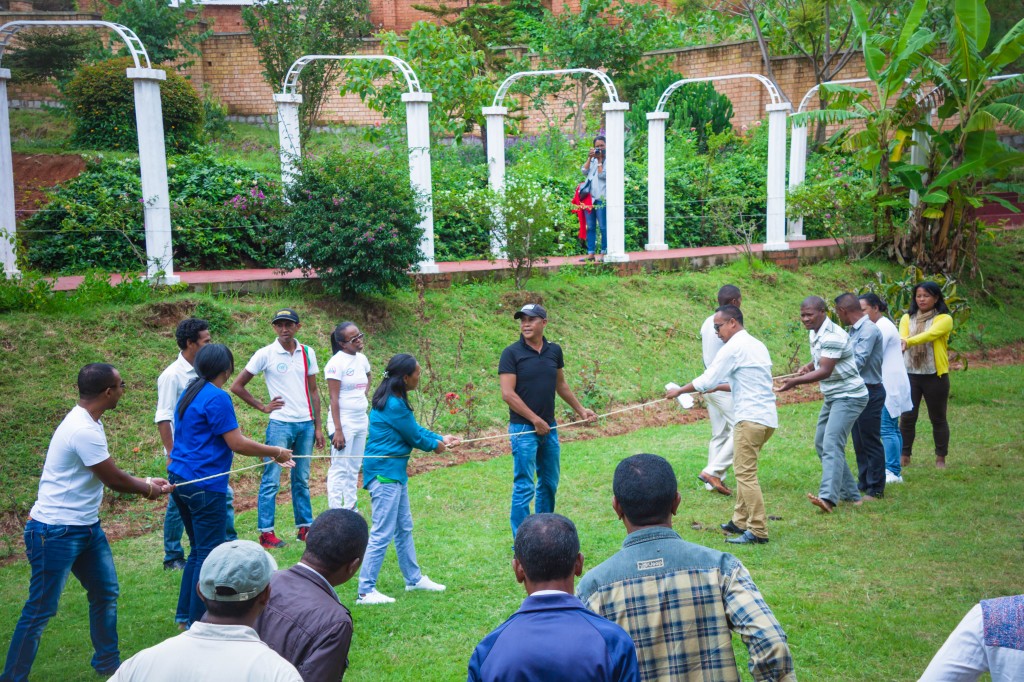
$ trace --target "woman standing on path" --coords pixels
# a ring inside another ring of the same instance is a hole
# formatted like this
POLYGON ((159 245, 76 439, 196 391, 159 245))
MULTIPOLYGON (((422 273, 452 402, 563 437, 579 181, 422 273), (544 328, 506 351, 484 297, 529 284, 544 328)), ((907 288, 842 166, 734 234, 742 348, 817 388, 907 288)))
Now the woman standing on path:
POLYGON ((406 591, 423 590, 442 593, 446 586, 434 582, 422 573, 417 562, 412 534, 413 524, 408 494, 408 459, 413 448, 441 453, 448 447, 458 443, 458 439, 449 435, 442 436, 425 429, 417 423, 408 400, 408 392, 417 389, 422 370, 413 355, 399 354, 392 357, 373 396, 364 469, 364 486, 371 495, 372 526, 359 577, 357 604, 368 605, 391 603, 396 600, 377 591, 376 584, 385 553, 390 543, 394 541, 400 569, 405 579, 406 591))
POLYGON ((294 467, 290 449, 256 443, 240 432, 230 395, 222 388, 235 369, 231 350, 222 344, 205 344, 196 355, 194 367, 198 377, 190 382, 177 404, 173 448, 170 454, 169 481, 177 486, 172 494, 179 509, 191 549, 182 576, 177 613, 187 613, 189 625, 202 617, 206 610, 196 588, 202 565, 209 553, 225 541, 227 475, 219 475, 231 470, 234 452, 255 457, 271 457, 282 466, 294 467), (209 480, 185 484, 183 482, 215 476, 209 480))
POLYGON ((901 463, 903 467, 909 466, 915 437, 920 401, 924 398, 932 426, 937 468, 945 468, 950 434, 947 418, 947 406, 950 387, 949 379, 948 340, 953 327, 953 322, 940 287, 933 281, 924 281, 914 286, 913 297, 908 313, 901 318, 899 329, 905 361, 911 387, 912 409, 902 415, 900 427, 903 439, 901 463))
POLYGON ((370 364, 362 351, 365 344, 365 336, 352 321, 340 323, 330 336, 333 355, 326 365, 324 372, 330 394, 330 415, 327 421, 331 445, 331 463, 327 478, 328 506, 332 509, 342 508, 357 511, 358 477, 369 431, 368 406, 370 364))
POLYGON ((886 469, 886 483, 903 483, 901 460, 903 441, 899 426, 899 422, 901 414, 912 409, 910 383, 903 358, 900 334, 895 324, 886 314, 888 310, 888 305, 873 292, 859 296, 862 311, 879 328, 883 341, 882 381, 885 392, 885 406, 881 416, 881 437, 885 453, 886 469))

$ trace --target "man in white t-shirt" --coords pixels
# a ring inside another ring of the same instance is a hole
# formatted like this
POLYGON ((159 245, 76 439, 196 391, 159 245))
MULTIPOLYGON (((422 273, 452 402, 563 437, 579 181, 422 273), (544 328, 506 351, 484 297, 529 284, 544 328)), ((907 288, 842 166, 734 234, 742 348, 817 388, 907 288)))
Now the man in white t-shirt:
MULTIPOLYGON (((314 350, 297 342, 296 335, 301 328, 298 315, 293 309, 286 308, 275 311, 271 322, 278 340, 256 352, 231 386, 231 391, 246 403, 260 411, 271 415, 266 434, 266 444, 292 450, 295 466, 290 473, 292 503, 298 540, 303 541, 313 520, 308 481, 313 445, 322 450, 326 441, 322 431, 321 406, 315 379, 319 371, 314 350), (266 382, 270 402, 260 402, 245 387, 253 378, 262 373, 266 382)), ((267 458, 258 496, 258 519, 259 543, 266 548, 282 548, 286 543, 277 537, 274 530, 277 494, 280 486, 281 468, 267 458)))
POLYGON ((211 551, 201 567, 197 589, 207 609, 203 620, 194 622, 188 631, 137 654, 123 663, 110 682, 276 682, 303 682, 294 666, 261 641, 252 626, 269 602, 271 576, 277 567, 272 557, 254 541, 235 540, 220 545, 211 551))
POLYGON ((328 420, 328 432, 331 442, 331 465, 328 472, 327 489, 329 508, 357 510, 358 476, 367 439, 369 422, 367 414, 371 367, 363 352, 365 336, 353 322, 347 321, 339 324, 331 336, 333 355, 325 366, 324 375, 328 385, 330 400, 330 412, 328 420))
MULTIPOLYGON (((704 482, 707 490, 714 490, 724 495, 731 495, 732 491, 723 483, 726 472, 733 465, 734 449, 733 431, 735 422, 732 393, 723 391, 718 391, 703 395, 707 409, 712 431, 707 465, 697 477, 704 482)), ((704 368, 710 367, 715 357, 724 344, 714 329, 714 313, 703 322, 700 330, 704 368)), ((739 288, 733 285, 724 285, 718 292, 717 296, 719 307, 729 305, 741 307, 741 293, 739 288)))
MULTIPOLYGON (((197 318, 187 318, 178 324, 175 333, 176 341, 180 351, 176 360, 163 371, 157 381, 157 406, 154 419, 166 454, 173 450, 174 438, 175 409, 179 399, 189 383, 197 376, 193 367, 194 359, 200 348, 211 340, 208 321, 197 318)), ((173 497, 169 496, 164 522, 164 554, 163 561, 165 570, 183 570, 185 565, 184 551, 181 542, 184 526, 173 497)), ((233 492, 229 485, 227 495, 227 521, 226 536, 229 541, 237 538, 234 527, 233 492)), ((175 619, 180 623, 187 623, 187 613, 175 619)))
POLYGON ((27 555, 31 569, 28 597, 12 636, 4 669, 0 677, 3 682, 23 682, 27 680, 38 649, 43 630, 57 611, 59 601, 70 573, 74 574, 86 590, 89 602, 90 633, 95 652, 90 663, 97 673, 109 676, 120 664, 117 629, 117 600, 119 589, 110 546, 100 525, 98 514, 105 486, 119 492, 138 494, 152 500, 170 492, 172 486, 163 478, 136 478, 118 468, 109 453, 101 415, 116 407, 127 386, 118 371, 110 364, 94 363, 82 368, 78 375, 79 400, 54 433, 46 455, 37 496, 24 531, 27 555))

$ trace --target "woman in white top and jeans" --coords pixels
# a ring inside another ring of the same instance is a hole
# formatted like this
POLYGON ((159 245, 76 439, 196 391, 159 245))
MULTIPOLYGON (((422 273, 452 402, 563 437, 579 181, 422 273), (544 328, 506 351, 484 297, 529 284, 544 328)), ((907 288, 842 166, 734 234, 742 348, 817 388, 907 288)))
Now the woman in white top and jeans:
POLYGON ((888 310, 888 305, 873 292, 859 296, 862 310, 872 322, 876 324, 883 338, 882 383, 886 393, 885 406, 881 416, 881 437, 885 451, 886 469, 886 483, 902 483, 901 468, 901 457, 903 441, 899 425, 900 414, 912 409, 910 381, 904 364, 899 332, 896 326, 885 314, 888 310))
POLYGON ((346 321, 339 324, 330 336, 333 354, 324 369, 330 396, 330 417, 328 421, 328 432, 331 438, 331 465, 328 472, 327 487, 329 508, 357 509, 358 477, 366 444, 369 426, 367 411, 371 369, 368 360, 362 353, 365 344, 364 336, 353 322, 346 321))

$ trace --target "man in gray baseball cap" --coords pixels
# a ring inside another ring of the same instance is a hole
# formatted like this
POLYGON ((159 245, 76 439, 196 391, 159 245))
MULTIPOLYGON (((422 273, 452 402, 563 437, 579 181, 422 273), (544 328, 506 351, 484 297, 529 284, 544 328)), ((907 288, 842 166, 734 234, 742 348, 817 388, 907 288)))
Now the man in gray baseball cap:
POLYGON ((252 626, 269 601, 271 576, 277 567, 273 558, 256 542, 237 540, 217 546, 208 556, 201 569, 197 589, 208 610, 202 621, 194 622, 188 631, 137 654, 123 663, 111 680, 118 682, 175 682, 179 680, 222 682, 301 682, 301 677, 295 667, 263 643, 252 626))

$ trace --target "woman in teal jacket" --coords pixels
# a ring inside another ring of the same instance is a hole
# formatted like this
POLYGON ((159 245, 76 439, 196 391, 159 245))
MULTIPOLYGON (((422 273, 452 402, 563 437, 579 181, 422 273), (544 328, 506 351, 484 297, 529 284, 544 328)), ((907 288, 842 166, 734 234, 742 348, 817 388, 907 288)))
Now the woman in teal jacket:
POLYGON ((412 355, 398 354, 391 358, 372 399, 368 436, 363 465, 363 486, 371 493, 372 525, 368 544, 360 572, 357 604, 369 605, 390 603, 396 600, 376 590, 376 583, 387 547, 394 541, 400 569, 405 579, 406 591, 422 590, 440 592, 445 590, 445 586, 434 582, 422 573, 417 562, 412 534, 413 525, 408 494, 408 459, 413 448, 441 453, 459 441, 454 436, 437 434, 417 424, 407 396, 408 392, 417 388, 422 370, 412 355))

